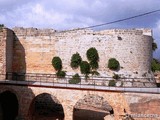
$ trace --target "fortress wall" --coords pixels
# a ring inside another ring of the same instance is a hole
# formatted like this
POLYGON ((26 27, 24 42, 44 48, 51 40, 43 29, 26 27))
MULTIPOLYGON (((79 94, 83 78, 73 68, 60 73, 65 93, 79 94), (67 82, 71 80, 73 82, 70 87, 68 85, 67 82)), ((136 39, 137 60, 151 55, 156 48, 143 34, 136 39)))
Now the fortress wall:
POLYGON ((144 73, 148 73, 149 70, 150 72, 150 64, 152 56, 152 45, 151 47, 152 42, 152 38, 149 36, 144 36, 142 31, 141 30, 135 31, 137 30, 132 30, 130 31, 119 31, 120 33, 116 32, 115 34, 102 33, 100 34, 85 34, 75 36, 71 38, 63 39, 58 40, 55 45, 56 53, 56 55, 61 57, 63 62, 64 70, 69 71, 74 73, 76 71, 73 71, 69 65, 70 65, 71 56, 75 53, 78 52, 84 60, 88 60, 86 58, 86 51, 91 47, 95 47, 98 51, 100 57, 99 66, 100 66, 98 70, 100 73, 105 74, 112 75, 112 72, 106 67, 107 63, 110 58, 115 58, 120 62, 121 66, 120 73, 133 75, 135 72, 135 75, 141 77, 144 73), (118 40, 118 37, 122 38, 120 39, 122 40, 118 40))
POLYGON ((69 74, 73 74, 79 70, 73 70, 70 66, 71 57, 74 53, 79 52, 84 61, 86 59, 86 51, 91 47, 95 47, 98 51, 100 57, 99 66, 100 66, 98 70, 102 75, 112 75, 112 71, 111 71, 106 67, 109 59, 110 58, 114 57, 120 62, 121 66, 119 73, 128 74, 142 77, 142 74, 150 72, 150 62, 152 58, 152 42, 151 31, 148 29, 141 30, 131 29, 121 30, 115 29, 111 30, 97 31, 95 32, 89 29, 85 30, 68 31, 58 32, 52 29, 40 30, 33 28, 26 29, 22 28, 13 29, 17 38, 16 44, 14 49, 15 53, 14 55, 14 59, 17 63, 13 65, 17 68, 19 57, 24 53, 26 65, 25 67, 26 73, 53 73, 55 72, 51 64, 51 61, 54 56, 58 56, 62 59, 63 65, 63 70, 68 71, 69 74), (21 49, 24 49, 23 53, 21 51, 21 49))

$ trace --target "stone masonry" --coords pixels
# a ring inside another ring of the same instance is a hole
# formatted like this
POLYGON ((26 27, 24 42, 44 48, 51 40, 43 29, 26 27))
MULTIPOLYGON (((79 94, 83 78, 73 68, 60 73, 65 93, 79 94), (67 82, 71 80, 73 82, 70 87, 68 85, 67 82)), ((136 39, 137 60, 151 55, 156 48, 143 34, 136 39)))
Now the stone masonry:
MULTIPOLYGON (((95 107, 95 108, 99 108, 104 109, 103 107, 107 106, 108 110, 113 109, 114 113, 114 114, 113 118, 109 118, 108 115, 103 119, 108 120, 130 120, 126 118, 128 113, 130 115, 135 115, 133 120, 158 120, 160 117, 160 110, 159 112, 160 104, 160 95, 158 94, 139 93, 139 94, 135 93, 119 92, 104 91, 100 91, 76 90, 70 89, 52 88, 34 87, 6 85, 0 85, 0 93, 2 93, 6 91, 9 91, 16 95, 18 100, 19 108, 18 116, 20 116, 26 120, 31 120, 32 114, 32 103, 35 99, 36 97, 45 93, 46 94, 51 95, 53 99, 51 100, 55 101, 59 101, 57 102, 62 105, 64 112, 65 120, 73 120, 73 109, 79 107, 81 108, 81 105, 84 104, 84 101, 88 102, 89 107, 84 109, 89 109, 91 105, 95 107), (137 116, 135 116, 140 114, 156 115, 158 116, 152 116, 152 118, 148 118, 144 116, 141 117, 143 118, 137 118, 137 116)), ((47 98, 41 98, 43 102, 47 98)))
MULTIPOLYGON (((151 70, 152 50, 152 41, 153 43, 152 35, 152 31, 149 29, 113 29, 109 30, 95 31, 88 29, 83 30, 79 29, 71 31, 63 31, 59 32, 55 30, 51 29, 24 28, 15 28, 12 30, 5 28, 4 27, 0 33, 1 48, 0 49, 1 53, 0 60, 0 65, 1 69, 0 73, 10 72, 27 73, 44 73, 51 74, 55 73, 55 71, 51 64, 52 59, 54 56, 58 56, 62 59, 63 65, 63 70, 67 72, 68 76, 77 73, 81 74, 79 70, 74 70, 70 67, 70 63, 71 57, 74 53, 78 52, 81 56, 83 60, 87 60, 86 57, 86 52, 89 48, 94 47, 96 48, 100 56, 98 73, 99 72, 101 76, 108 77, 112 77, 114 73, 121 75, 123 77, 129 78, 144 77, 149 78, 153 77, 151 70), (108 60, 111 58, 116 58, 120 63, 120 70, 115 72, 108 69, 107 66, 108 60), (9 61, 13 61, 12 63, 9 61)), ((136 82, 134 86, 143 86, 136 82)), ((154 86, 153 84, 149 84, 151 85, 146 85, 147 87, 154 86)), ((150 81, 154 81, 152 78, 150 81)), ((143 81, 148 81, 147 79, 143 81)))

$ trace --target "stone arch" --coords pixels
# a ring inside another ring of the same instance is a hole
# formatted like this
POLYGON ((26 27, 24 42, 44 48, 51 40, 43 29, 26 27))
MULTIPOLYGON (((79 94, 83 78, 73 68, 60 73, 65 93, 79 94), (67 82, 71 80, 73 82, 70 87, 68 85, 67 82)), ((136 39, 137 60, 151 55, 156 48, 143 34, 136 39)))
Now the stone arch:
POLYGON ((29 112, 29 116, 30 120, 64 120, 64 112, 63 107, 59 101, 56 97, 48 93, 42 93, 38 95, 32 100, 32 101, 30 105, 29 112))
POLYGON ((3 92, 1 92, 0 97, 0 119, 3 120, 12 120, 16 119, 16 118, 18 115, 19 108, 19 104, 18 99, 16 94, 8 90, 7 90, 3 92))
POLYGON ((78 100, 74 107, 73 112, 73 120, 87 120, 91 119, 96 120, 101 120, 110 119, 110 120, 114 119, 114 111, 112 107, 108 102, 108 101, 104 99, 104 97, 94 94, 88 94, 83 97, 83 99, 78 100))

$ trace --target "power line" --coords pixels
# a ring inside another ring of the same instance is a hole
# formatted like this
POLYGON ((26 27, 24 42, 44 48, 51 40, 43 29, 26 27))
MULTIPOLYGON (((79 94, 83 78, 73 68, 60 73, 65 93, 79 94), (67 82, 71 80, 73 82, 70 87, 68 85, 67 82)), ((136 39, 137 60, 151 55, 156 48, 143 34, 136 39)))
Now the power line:
MULTIPOLYGON (((93 28, 107 25, 116 23, 128 20, 133 19, 139 17, 145 16, 153 13, 158 12, 160 11, 160 9, 156 10, 148 12, 141 14, 130 17, 125 18, 113 21, 104 23, 91 26, 80 28, 71 30, 67 30, 70 31, 78 30, 82 29, 93 28)), ((62 32, 63 32, 63 31, 62 30, 62 32)))

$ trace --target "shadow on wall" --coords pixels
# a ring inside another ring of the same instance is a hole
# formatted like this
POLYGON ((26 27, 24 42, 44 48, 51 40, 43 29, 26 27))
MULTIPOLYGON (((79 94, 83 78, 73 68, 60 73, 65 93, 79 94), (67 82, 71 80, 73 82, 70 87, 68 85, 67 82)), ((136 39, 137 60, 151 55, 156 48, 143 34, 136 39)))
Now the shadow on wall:
POLYGON ((14 34, 13 41, 13 56, 12 69, 11 73, 10 71, 7 71, 7 79, 17 80, 21 80, 21 81, 25 80, 26 66, 25 54, 25 50, 17 36, 14 34))
POLYGON ((30 106, 29 112, 30 120, 64 120, 64 113, 63 108, 59 101, 53 96, 51 96, 51 95, 47 93, 42 93, 44 94, 41 94, 35 97, 32 102, 30 106))

